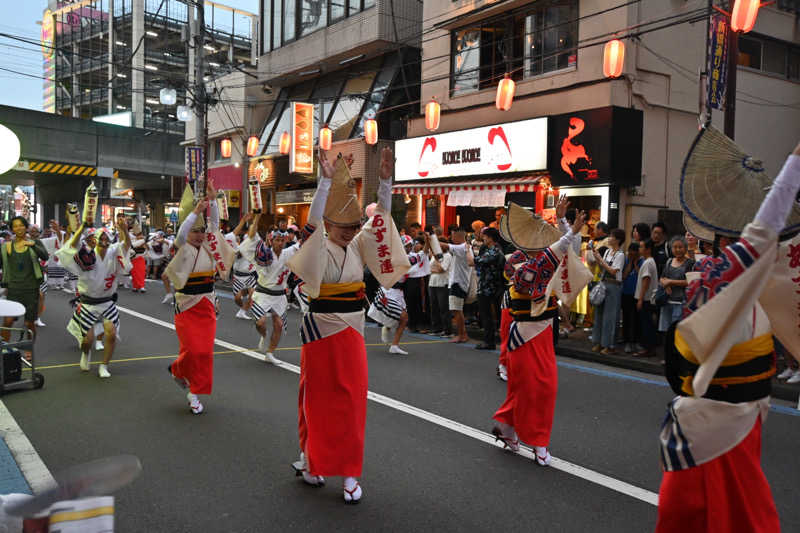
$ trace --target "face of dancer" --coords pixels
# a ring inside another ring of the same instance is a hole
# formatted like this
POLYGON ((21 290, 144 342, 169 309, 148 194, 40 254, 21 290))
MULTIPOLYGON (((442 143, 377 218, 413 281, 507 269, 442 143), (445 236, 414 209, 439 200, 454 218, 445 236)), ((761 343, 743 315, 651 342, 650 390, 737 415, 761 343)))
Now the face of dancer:
POLYGON ((108 235, 104 232, 102 232, 97 242, 97 249, 104 253, 110 245, 110 239, 108 235))
POLYGON ((339 226, 326 223, 326 230, 328 233, 328 237, 333 243, 346 248, 356 235, 360 229, 360 225, 344 226, 339 226))
POLYGON ((274 235, 272 238, 272 248, 275 253, 279 255, 284 248, 288 237, 284 236, 274 235))
POLYGON ((13 221, 12 226, 12 231, 18 239, 24 239, 28 229, 25 225, 21 220, 18 219, 13 221))
POLYGON ((97 244, 97 240, 95 236, 94 235, 90 235, 85 238, 85 243, 89 250, 93 250, 96 246, 97 244))
POLYGON ((205 232, 203 228, 198 228, 190 230, 187 240, 187 242, 194 247, 199 248, 202 244, 205 236, 205 232))

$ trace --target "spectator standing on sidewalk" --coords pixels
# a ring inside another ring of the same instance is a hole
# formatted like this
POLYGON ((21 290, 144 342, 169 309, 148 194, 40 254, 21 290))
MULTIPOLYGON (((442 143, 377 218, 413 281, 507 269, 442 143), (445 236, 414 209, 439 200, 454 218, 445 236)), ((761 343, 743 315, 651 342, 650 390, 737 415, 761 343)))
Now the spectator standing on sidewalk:
POLYGON ((657 265, 659 277, 661 276, 668 260, 671 256, 671 247, 667 242, 668 235, 666 225, 662 222, 658 221, 652 225, 651 236, 654 245, 653 248, 653 257, 657 265))
MULTIPOLYGON (((429 284, 429 296, 432 330, 436 335, 443 336, 448 336, 452 334, 452 327, 448 299, 448 280, 453 258, 451 253, 448 251, 443 253, 441 260, 436 260, 431 254, 431 272, 429 284)), ((435 226, 434 230, 441 241, 441 228, 435 226)))
POLYGON ((640 243, 639 249, 642 260, 638 274, 635 293, 636 307, 638 315, 639 333, 639 340, 643 348, 633 354, 638 357, 654 355, 658 340, 656 324, 654 319, 657 309, 651 301, 658 286, 658 278, 657 267, 652 255, 653 241, 649 239, 640 243))
MULTIPOLYGON (((672 259, 668 260, 660 275, 660 283, 667 294, 667 303, 661 307, 659 319, 659 332, 666 332, 673 323, 681 319, 686 296, 685 294, 688 283, 686 279, 686 273, 693 270, 694 261, 688 258, 686 241, 681 237, 674 237, 671 243, 672 259)), ((659 249, 654 247, 654 252, 659 249)))
POLYGON ((479 312, 484 333, 483 342, 477 345, 476 349, 484 350, 495 349, 495 332, 499 326, 500 308, 500 301, 503 290, 503 271, 505 263, 505 258, 499 243, 500 235, 497 229, 490 227, 483 229, 483 239, 484 245, 479 256, 474 259, 478 276, 478 294, 479 312))
POLYGON ((468 294, 471 270, 474 265, 474 261, 471 245, 465 241, 465 231, 456 225, 451 225, 449 229, 451 244, 441 243, 443 252, 449 251, 453 257, 450 270, 448 286, 449 290, 449 308, 452 314, 455 325, 455 335, 451 342, 463 343, 468 341, 463 311, 464 301, 468 294))
POLYGON ((631 242, 628 247, 626 260, 622 276, 622 298, 621 303, 623 327, 624 351, 627 354, 638 351, 642 348, 638 344, 639 340, 635 293, 641 261, 639 251, 639 242, 631 242))
POLYGON ((594 308, 594 321, 592 338, 593 346, 592 351, 607 355, 616 353, 615 345, 616 329, 620 311, 622 271, 625 263, 625 253, 619 249, 626 239, 625 231, 618 228, 613 230, 608 238, 608 247, 604 255, 600 255, 599 251, 593 249, 593 255, 595 262, 601 269, 601 277, 599 282, 605 284, 605 297, 603 302, 594 308))

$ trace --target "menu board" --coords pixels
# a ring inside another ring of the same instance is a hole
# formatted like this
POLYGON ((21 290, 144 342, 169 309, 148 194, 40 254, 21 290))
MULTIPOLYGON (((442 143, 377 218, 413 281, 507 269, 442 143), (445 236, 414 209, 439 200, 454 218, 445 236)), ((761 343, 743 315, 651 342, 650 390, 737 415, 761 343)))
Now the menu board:
POLYGON ((291 131, 292 140, 290 152, 290 173, 313 174, 313 149, 314 143, 313 134, 314 104, 294 102, 291 105, 292 120, 291 131))

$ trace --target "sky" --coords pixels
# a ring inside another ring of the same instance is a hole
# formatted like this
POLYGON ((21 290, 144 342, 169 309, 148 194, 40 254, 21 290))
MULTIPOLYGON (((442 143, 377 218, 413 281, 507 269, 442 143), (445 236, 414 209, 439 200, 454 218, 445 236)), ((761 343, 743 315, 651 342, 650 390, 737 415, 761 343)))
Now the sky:
MULTIPOLYGON (((0 104, 38 110, 42 110, 43 90, 43 70, 41 49, 37 46, 29 45, 0 36, 0 104), (14 69, 17 73, 7 72, 14 69)), ((47 5, 47 0, 0 0, 0 32, 37 40, 40 36, 40 27, 36 22, 41 20, 42 13, 47 5)), ((219 3, 258 14, 258 0, 222 0, 219 3)))

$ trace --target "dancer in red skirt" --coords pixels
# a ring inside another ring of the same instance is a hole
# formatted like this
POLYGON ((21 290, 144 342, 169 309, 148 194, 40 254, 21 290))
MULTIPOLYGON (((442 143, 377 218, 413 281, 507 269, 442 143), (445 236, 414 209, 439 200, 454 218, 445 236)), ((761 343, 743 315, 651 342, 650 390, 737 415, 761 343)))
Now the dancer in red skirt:
MULTIPOLYGON (((229 278, 235 253, 219 231, 219 220, 216 202, 203 199, 197 203, 181 224, 175 243, 180 249, 165 271, 175 289, 175 327, 180 343, 180 355, 168 368, 172 376, 181 387, 189 390, 187 397, 192 414, 201 414, 204 408, 197 395, 211 393, 213 381, 213 350, 216 328, 216 298, 214 290, 215 273, 224 279, 229 278), (203 214, 206 208, 210 208, 209 227, 205 225, 203 214)), ((187 185, 181 204, 181 211, 186 212, 193 202, 191 188, 187 185)), ((216 199, 216 193, 210 180, 208 186, 208 197, 216 199)))
POLYGON ((303 292, 309 297, 309 311, 304 314, 301 329, 302 345, 298 408, 298 428, 300 444, 300 459, 292 465, 307 484, 321 486, 326 476, 344 476, 343 496, 346 503, 358 503, 364 493, 358 481, 362 471, 367 393, 367 361, 363 335, 365 292, 363 273, 365 264, 383 287, 388 288, 404 276, 410 266, 390 213, 392 176, 394 163, 392 151, 386 147, 382 153, 377 209, 362 228, 362 215, 354 181, 341 154, 333 164, 322 151, 319 156, 322 173, 309 213, 309 223, 303 230, 304 241, 299 251, 289 261, 289 267, 303 282, 303 292))
MULTIPOLYGON (((505 446, 516 452, 521 440, 535 447, 537 464, 549 466, 551 458, 548 448, 552 426, 557 389, 557 374, 552 327, 553 317, 557 315, 558 309, 555 296, 551 296, 550 282, 574 239, 579 239, 579 232, 585 220, 584 212, 578 213, 574 223, 564 235, 538 217, 531 217, 529 213, 515 204, 511 204, 507 218, 500 224, 503 237, 519 249, 506 262, 506 276, 511 281, 509 312, 512 318, 506 343, 507 395, 503 404, 494 415, 495 425, 492 432, 505 446)), ((557 218, 562 219, 568 206, 566 198, 562 196, 557 207, 557 218)), ((581 288, 574 286, 575 293, 581 288)))
POLYGON ((666 353, 666 376, 677 397, 670 403, 660 436, 660 454, 664 472, 659 494, 657 533, 737 531, 772 533, 781 529, 771 490, 760 464, 762 425, 768 411, 772 377, 775 372, 773 335, 796 349, 800 342, 796 321, 791 319, 795 310, 791 295, 796 287, 789 269, 791 247, 797 246, 798 237, 786 245, 778 245, 779 235, 798 231, 800 216, 791 211, 800 186, 800 144, 773 183, 759 165, 722 134, 709 127, 700 132, 686 160, 681 185, 681 194, 685 215, 722 237, 739 240, 725 247, 717 257, 707 257, 688 275, 687 300, 682 321, 670 330, 675 346, 666 353), (713 209, 714 205, 701 195, 710 192, 722 206, 728 194, 747 200, 736 209, 713 209), (734 180, 720 180, 717 168, 725 168, 734 180), (752 221, 741 229, 748 215, 752 221))

